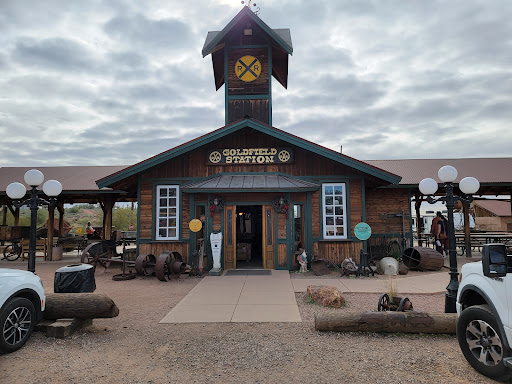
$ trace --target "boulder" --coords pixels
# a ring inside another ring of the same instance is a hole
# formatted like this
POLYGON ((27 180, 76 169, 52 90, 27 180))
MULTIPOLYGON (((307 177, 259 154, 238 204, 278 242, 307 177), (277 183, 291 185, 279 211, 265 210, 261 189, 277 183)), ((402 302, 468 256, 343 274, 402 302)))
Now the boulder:
POLYGON ((336 287, 324 286, 317 286, 311 285, 306 289, 309 295, 316 303, 320 304, 325 307, 331 307, 338 308, 344 305, 345 300, 342 296, 340 291, 336 287))

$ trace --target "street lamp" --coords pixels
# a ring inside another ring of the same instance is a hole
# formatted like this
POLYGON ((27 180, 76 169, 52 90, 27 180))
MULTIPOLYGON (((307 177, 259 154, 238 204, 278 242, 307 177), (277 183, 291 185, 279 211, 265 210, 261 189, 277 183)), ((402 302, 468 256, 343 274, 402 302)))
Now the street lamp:
MULTIPOLYGON (((456 313, 456 299, 459 286, 456 253, 456 247, 455 230, 453 216, 453 209, 456 202, 459 201, 470 203, 474 198, 470 196, 455 196, 453 193, 453 183, 457 177, 457 171, 454 167, 446 165, 440 168, 438 172, 438 177, 444 184, 446 195, 435 199, 431 197, 438 190, 438 184, 433 178, 424 178, 419 184, 419 189, 422 194, 427 196, 427 201, 432 204, 439 201, 446 202, 448 214, 448 224, 447 228, 449 244, 450 281, 448 286, 446 287, 447 291, 445 299, 445 313, 456 313)), ((470 195, 476 193, 480 186, 479 181, 472 177, 465 177, 459 183, 459 188, 462 193, 466 195, 470 195)))
POLYGON ((61 183, 55 180, 49 180, 44 183, 43 188, 43 192, 49 197, 49 201, 38 197, 38 193, 37 186, 44 182, 44 177, 43 173, 35 169, 31 169, 25 173, 24 177, 25 183, 31 187, 31 197, 23 201, 20 200, 26 195, 26 187, 22 183, 16 182, 9 184, 6 189, 6 193, 13 201, 13 205, 18 208, 26 204, 31 209, 30 235, 28 265, 28 271, 35 273, 36 226, 38 205, 47 205, 51 207, 56 204, 56 197, 61 193, 62 189, 61 183))

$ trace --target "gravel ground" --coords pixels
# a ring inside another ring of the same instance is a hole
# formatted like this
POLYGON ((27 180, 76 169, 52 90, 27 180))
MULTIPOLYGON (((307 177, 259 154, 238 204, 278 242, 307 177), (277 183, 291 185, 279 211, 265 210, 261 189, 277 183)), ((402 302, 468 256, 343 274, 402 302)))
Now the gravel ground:
MULTIPOLYGON (((314 313, 336 310, 308 303, 306 294, 300 293, 296 295, 303 323, 258 323, 250 324, 228 323, 190 324, 175 325, 157 323, 202 279, 183 276, 179 280, 165 283, 154 278, 140 277, 132 281, 115 282, 110 279, 112 275, 119 272, 111 267, 108 271, 96 271, 97 293, 104 293, 112 297, 120 310, 120 316, 112 319, 95 319, 93 325, 64 340, 47 338, 37 331, 22 349, 14 353, 0 356, 0 383, 7 383, 232 383, 424 383, 489 383, 494 382, 478 374, 467 363, 460 352, 455 336, 360 333, 323 333, 313 330, 314 313)), ((346 307, 340 311, 362 311, 375 310, 379 294, 346 294, 346 307)), ((415 309, 442 313, 444 306, 444 294, 436 295, 409 295, 415 309)), ((49 263, 37 265, 37 273, 43 280, 47 292, 52 292, 54 271, 59 267, 49 263)))

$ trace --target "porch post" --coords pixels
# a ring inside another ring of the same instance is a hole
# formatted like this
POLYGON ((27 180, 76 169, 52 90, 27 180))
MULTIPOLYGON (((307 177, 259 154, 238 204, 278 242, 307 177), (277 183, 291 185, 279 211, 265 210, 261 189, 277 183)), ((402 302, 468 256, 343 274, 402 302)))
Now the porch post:
POLYGON ((466 253, 466 257, 472 257, 471 242, 470 225, 469 216, 469 212, 470 204, 467 202, 462 202, 463 211, 464 229, 464 238, 466 253))

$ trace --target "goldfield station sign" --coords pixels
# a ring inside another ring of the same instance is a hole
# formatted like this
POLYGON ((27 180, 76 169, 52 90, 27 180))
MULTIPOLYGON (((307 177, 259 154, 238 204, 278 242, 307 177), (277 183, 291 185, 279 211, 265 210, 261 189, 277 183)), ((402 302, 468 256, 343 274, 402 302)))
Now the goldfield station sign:
POLYGON ((260 164, 293 163, 293 150, 290 148, 273 148, 230 148, 211 150, 208 154, 207 163, 210 164, 220 165, 225 164, 260 164))

